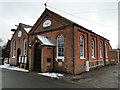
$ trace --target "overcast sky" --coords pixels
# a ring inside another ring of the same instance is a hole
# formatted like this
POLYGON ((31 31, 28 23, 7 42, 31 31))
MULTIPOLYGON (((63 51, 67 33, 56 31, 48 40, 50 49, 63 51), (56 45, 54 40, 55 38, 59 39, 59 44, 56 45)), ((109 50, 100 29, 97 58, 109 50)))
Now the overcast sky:
POLYGON ((48 1, 48 6, 47 8, 69 19, 83 26, 88 29, 89 29, 98 34, 110 40, 110 43, 113 49, 118 47, 118 0, 0 0, 0 39, 1 37, 4 41, 6 43, 8 39, 11 39, 13 33, 11 31, 12 27, 16 29, 15 25, 17 25, 20 23, 28 24, 29 25, 33 26, 45 9, 44 3, 47 1, 48 1))

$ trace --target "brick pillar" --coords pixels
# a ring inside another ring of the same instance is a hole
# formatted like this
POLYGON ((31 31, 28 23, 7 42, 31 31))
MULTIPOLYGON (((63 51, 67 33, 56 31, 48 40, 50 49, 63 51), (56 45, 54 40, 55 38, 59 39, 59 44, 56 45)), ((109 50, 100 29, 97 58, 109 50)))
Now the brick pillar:
POLYGON ((105 47, 105 40, 103 40, 103 52, 104 56, 103 54, 104 65, 106 65, 106 58, 105 47))

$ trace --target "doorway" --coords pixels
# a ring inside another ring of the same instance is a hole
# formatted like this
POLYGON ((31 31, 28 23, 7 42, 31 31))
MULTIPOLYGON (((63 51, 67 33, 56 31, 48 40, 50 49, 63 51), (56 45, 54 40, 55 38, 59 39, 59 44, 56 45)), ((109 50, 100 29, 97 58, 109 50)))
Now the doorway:
POLYGON ((36 43, 34 49, 34 71, 39 72, 41 72, 41 47, 40 43, 36 43))
POLYGON ((18 48, 17 53, 17 66, 21 65, 19 63, 19 57, 21 54, 21 52, 20 48, 18 48))

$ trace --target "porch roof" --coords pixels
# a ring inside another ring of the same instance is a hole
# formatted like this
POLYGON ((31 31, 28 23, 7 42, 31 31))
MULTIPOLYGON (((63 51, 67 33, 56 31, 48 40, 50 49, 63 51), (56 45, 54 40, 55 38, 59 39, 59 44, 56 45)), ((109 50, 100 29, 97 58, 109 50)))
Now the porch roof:
POLYGON ((37 38, 43 43, 41 45, 54 46, 55 46, 50 39, 44 36, 41 36, 37 35, 37 38))

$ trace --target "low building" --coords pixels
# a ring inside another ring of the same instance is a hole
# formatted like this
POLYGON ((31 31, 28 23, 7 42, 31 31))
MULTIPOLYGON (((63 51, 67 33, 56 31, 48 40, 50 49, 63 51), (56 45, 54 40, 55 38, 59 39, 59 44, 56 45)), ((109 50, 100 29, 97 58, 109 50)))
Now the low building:
POLYGON ((11 39, 11 44, 10 59, 10 63, 11 65, 15 65, 20 66, 20 63, 24 62, 22 58, 23 58, 27 57, 28 53, 28 32, 31 30, 32 26, 20 23, 17 28, 17 29, 13 35, 11 39), (20 56, 20 61, 19 59, 20 56))
POLYGON ((118 64, 120 60, 120 51, 115 49, 111 49, 109 52, 109 60, 110 64, 118 64))
MULTIPOLYGON (((29 32, 28 34, 26 33, 26 40, 28 43, 26 46, 26 54, 28 57, 29 69, 31 71, 45 72, 52 71, 56 71, 76 74, 85 71, 86 65, 85 61, 89 61, 89 68, 95 68, 93 67, 109 64, 109 50, 112 49, 110 45, 109 40, 89 30, 84 27, 73 22, 59 15, 54 12, 47 9, 45 9, 45 10, 29 32)), ((17 57, 19 52, 19 48, 20 48, 21 54, 24 55, 24 37, 23 36, 19 37, 18 36, 20 30, 17 30, 13 36, 11 40, 11 64, 17 65, 18 60, 17 57), (17 41, 15 46, 14 41, 17 41)), ((20 23, 20 27, 21 27, 23 31, 22 33, 26 32, 24 28, 20 23)))

